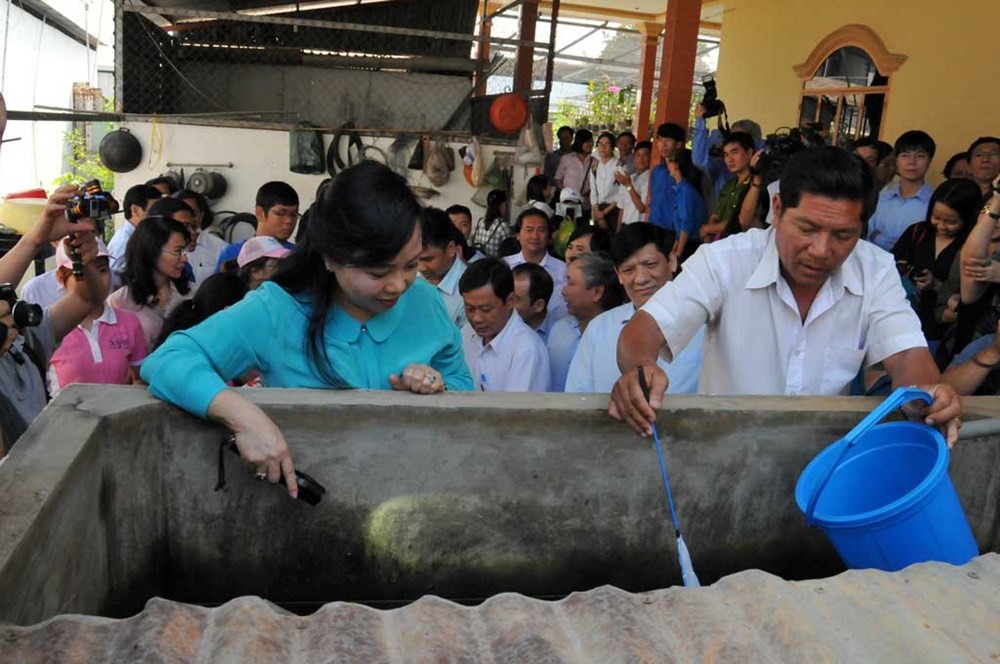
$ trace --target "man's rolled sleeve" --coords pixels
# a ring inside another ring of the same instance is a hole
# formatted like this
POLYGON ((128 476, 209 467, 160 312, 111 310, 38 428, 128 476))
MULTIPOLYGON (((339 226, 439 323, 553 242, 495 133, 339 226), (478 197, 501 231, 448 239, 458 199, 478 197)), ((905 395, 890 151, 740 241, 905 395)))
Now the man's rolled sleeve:
POLYGON ((921 329, 920 320, 907 300, 906 295, 894 266, 891 255, 885 254, 879 280, 874 293, 869 315, 868 337, 868 349, 866 355, 866 365, 873 365, 897 353, 913 348, 927 347, 926 339, 921 329))
POLYGON ((661 287, 640 309, 653 317, 667 343, 660 355, 669 362, 688 345, 701 328, 713 318, 713 313, 718 311, 721 305, 723 290, 707 252, 708 247, 702 247, 685 263, 683 272, 677 278, 661 287))

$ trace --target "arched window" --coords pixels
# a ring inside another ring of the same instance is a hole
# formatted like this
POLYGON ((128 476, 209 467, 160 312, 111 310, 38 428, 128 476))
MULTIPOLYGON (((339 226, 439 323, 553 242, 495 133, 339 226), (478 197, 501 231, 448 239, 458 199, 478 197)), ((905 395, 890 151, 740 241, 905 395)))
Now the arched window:
POLYGON ((906 60, 905 56, 890 53, 875 33, 865 26, 851 25, 842 28, 827 36, 816 48, 806 62, 794 68, 803 80, 799 109, 799 127, 816 122, 829 136, 832 144, 845 147, 860 137, 880 138, 889 90, 890 76, 906 60))

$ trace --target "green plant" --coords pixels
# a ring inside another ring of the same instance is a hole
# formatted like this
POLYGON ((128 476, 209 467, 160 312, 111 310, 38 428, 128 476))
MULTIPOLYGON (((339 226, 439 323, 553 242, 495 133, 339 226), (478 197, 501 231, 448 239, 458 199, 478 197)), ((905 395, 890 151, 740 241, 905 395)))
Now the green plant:
POLYGON ((564 124, 576 128, 587 126, 596 127, 604 126, 613 130, 621 130, 633 125, 636 106, 636 90, 633 86, 623 87, 619 86, 605 75, 602 82, 589 81, 586 99, 583 103, 577 103, 564 99, 557 102, 555 110, 552 114, 553 131, 564 124))
POLYGON ((70 170, 57 178, 54 184, 78 184, 95 179, 99 180, 106 191, 111 191, 114 187, 114 173, 105 167, 97 154, 88 152, 87 137, 82 130, 75 128, 64 133, 64 140, 69 153, 67 159, 70 170))

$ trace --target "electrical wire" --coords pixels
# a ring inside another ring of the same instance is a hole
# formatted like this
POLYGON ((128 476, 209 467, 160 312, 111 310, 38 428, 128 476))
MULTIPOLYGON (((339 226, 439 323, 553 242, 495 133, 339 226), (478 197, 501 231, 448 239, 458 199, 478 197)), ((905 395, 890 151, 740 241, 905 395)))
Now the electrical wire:
POLYGON ((149 169, 154 170, 160 163, 162 156, 163 141, 162 128, 158 116, 155 114, 153 115, 150 138, 150 152, 147 163, 149 169), (156 156, 155 163, 152 159, 154 152, 156 156))
POLYGON ((138 23, 142 28, 151 42, 164 60, 174 71, 192 90, 218 109, 223 111, 228 110, 206 94, 183 74, 163 51, 159 43, 141 19, 138 23))

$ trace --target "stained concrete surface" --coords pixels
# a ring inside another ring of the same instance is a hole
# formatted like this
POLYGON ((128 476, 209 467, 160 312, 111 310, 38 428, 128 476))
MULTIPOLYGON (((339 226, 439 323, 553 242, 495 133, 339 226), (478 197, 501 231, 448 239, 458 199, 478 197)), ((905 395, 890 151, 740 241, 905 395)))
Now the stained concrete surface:
MULTIPOLYGON (((227 454, 228 491, 214 493, 221 429, 156 401, 139 389, 79 387, 67 388, 18 443, 0 477, 0 622, 31 624, 65 612, 123 617, 139 611, 151 596, 212 606, 248 594, 306 612, 333 600, 397 604, 428 594, 477 601, 504 591, 551 598, 608 584, 640 592, 680 583, 673 537, 653 447, 605 415, 606 396, 445 394, 433 397, 362 391, 257 390, 248 392, 282 427, 297 465, 328 486, 326 497, 317 508, 286 499, 280 489, 256 482, 235 456, 227 454)), ((704 582, 747 569, 761 569, 789 579, 829 576, 844 569, 820 530, 806 528, 792 498, 797 474, 819 450, 852 427, 878 401, 861 399, 675 397, 661 414, 660 429, 672 434, 665 453, 685 537, 704 582)), ((1000 438, 984 438, 962 443, 953 455, 951 473, 982 551, 1000 551, 1000 438)), ((1000 415, 997 399, 970 399, 966 419, 1000 415)))

